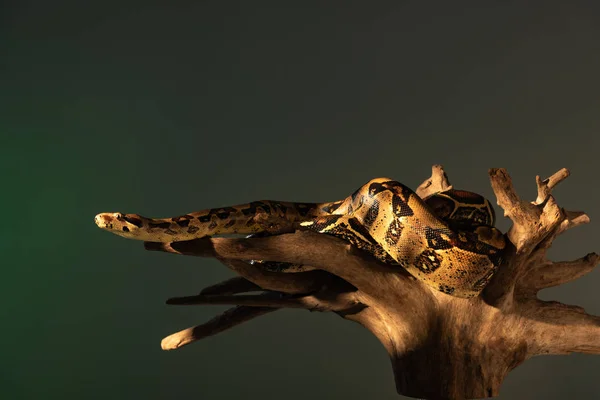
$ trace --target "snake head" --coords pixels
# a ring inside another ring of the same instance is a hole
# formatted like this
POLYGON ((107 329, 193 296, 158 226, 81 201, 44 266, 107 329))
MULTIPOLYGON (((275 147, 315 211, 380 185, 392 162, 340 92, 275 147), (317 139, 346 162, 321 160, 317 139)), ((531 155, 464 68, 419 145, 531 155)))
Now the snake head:
POLYGON ((106 230, 118 235, 130 238, 137 236, 140 233, 140 229, 143 225, 143 217, 135 214, 124 214, 117 212, 112 213, 101 213, 95 216, 94 221, 99 228, 106 230))

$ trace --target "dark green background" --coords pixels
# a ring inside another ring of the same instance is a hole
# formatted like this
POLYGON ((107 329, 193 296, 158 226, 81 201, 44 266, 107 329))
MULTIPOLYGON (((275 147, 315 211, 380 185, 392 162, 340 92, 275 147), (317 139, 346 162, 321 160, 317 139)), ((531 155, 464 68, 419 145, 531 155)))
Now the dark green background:
MULTIPOLYGON (((189 294, 233 274, 215 261, 144 252, 142 245, 98 230, 92 222, 97 212, 118 211, 161 217, 260 199, 322 201, 343 198, 373 176, 390 176, 413 187, 429 176, 432 163, 443 163, 454 186, 492 195, 486 169, 506 166, 522 196, 535 198, 535 174, 547 176, 564 166, 573 174, 555 193, 562 207, 586 210, 594 222, 567 234, 556 243, 551 255, 559 259, 575 258, 600 248, 599 198, 600 10, 596 2, 446 2, 201 2, 65 1, 4 1, 0 13, 0 168, 2 179, 2 239, 0 395, 3 399, 333 399, 397 399, 387 353, 368 332, 333 315, 295 311, 277 312, 175 352, 162 352, 160 338, 209 318, 224 307, 178 308, 164 306, 166 297, 189 294)), ((534 358, 512 372, 503 385, 501 399, 593 398, 600 395, 600 357, 573 355, 534 358)), ((542 293, 544 298, 578 304, 599 314, 598 270, 583 279, 542 293)))

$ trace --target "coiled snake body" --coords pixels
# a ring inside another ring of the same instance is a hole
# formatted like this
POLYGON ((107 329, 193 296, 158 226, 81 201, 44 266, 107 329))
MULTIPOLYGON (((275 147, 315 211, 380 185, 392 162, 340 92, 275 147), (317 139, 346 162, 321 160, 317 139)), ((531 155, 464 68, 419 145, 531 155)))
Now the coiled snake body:
POLYGON ((95 217, 96 224, 101 228, 127 238, 155 242, 170 242, 190 240, 220 234, 253 234, 264 232, 266 223, 283 221, 293 228, 308 230, 337 236, 370 253, 382 262, 402 267, 415 277, 435 289, 454 296, 467 298, 477 295, 489 281, 500 263, 505 243, 503 234, 494 227, 495 214, 489 201, 475 193, 453 189, 435 194, 423 200, 405 185, 387 178, 375 178, 342 201, 324 203, 296 203, 264 200, 228 207, 209 209, 172 218, 152 219, 133 214, 101 213, 95 217))

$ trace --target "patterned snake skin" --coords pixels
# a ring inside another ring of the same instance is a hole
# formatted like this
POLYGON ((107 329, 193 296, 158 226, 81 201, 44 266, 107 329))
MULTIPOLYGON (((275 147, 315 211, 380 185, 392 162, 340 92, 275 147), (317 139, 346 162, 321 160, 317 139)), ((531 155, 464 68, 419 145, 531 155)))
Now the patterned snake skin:
MULTIPOLYGON (((437 290, 454 296, 466 298, 478 295, 490 280, 500 263, 505 243, 503 234, 494 227, 495 215, 490 202, 476 193, 458 190, 450 190, 435 194, 423 200, 405 185, 387 178, 377 178, 370 181, 343 200, 325 203, 298 203, 264 200, 241 205, 210 209, 171 218, 159 219, 146 218, 136 214, 102 213, 95 217, 96 224, 101 228, 127 238, 156 242, 175 242, 222 234, 264 234, 265 224, 285 224, 294 229, 308 230, 336 236, 371 254, 383 262, 403 268, 416 278, 437 290)), ((254 261, 274 271, 301 270, 302 266, 268 261, 254 261)))

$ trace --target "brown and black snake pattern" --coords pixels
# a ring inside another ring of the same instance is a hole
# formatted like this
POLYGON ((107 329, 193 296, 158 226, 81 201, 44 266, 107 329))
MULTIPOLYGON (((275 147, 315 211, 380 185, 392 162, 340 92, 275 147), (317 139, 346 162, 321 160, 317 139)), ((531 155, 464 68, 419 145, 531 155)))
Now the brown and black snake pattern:
MULTIPOLYGON (((144 241, 165 242, 181 241, 222 234, 264 234, 265 224, 282 222, 295 229, 309 230, 337 236, 370 253, 382 262, 402 267, 415 277, 435 289, 454 296, 467 298, 479 294, 489 281, 500 263, 505 243, 503 234, 494 227, 495 217, 492 205, 480 195, 468 191, 452 190, 438 193, 423 200, 405 185, 387 178, 377 178, 370 181, 344 200, 326 203, 298 203, 263 200, 235 206, 211 209, 166 219, 150 219, 135 214, 103 213, 97 215, 94 220, 99 227, 121 236, 144 241)), ((281 270, 289 269, 291 264, 273 262, 255 261, 266 268, 281 270)))

